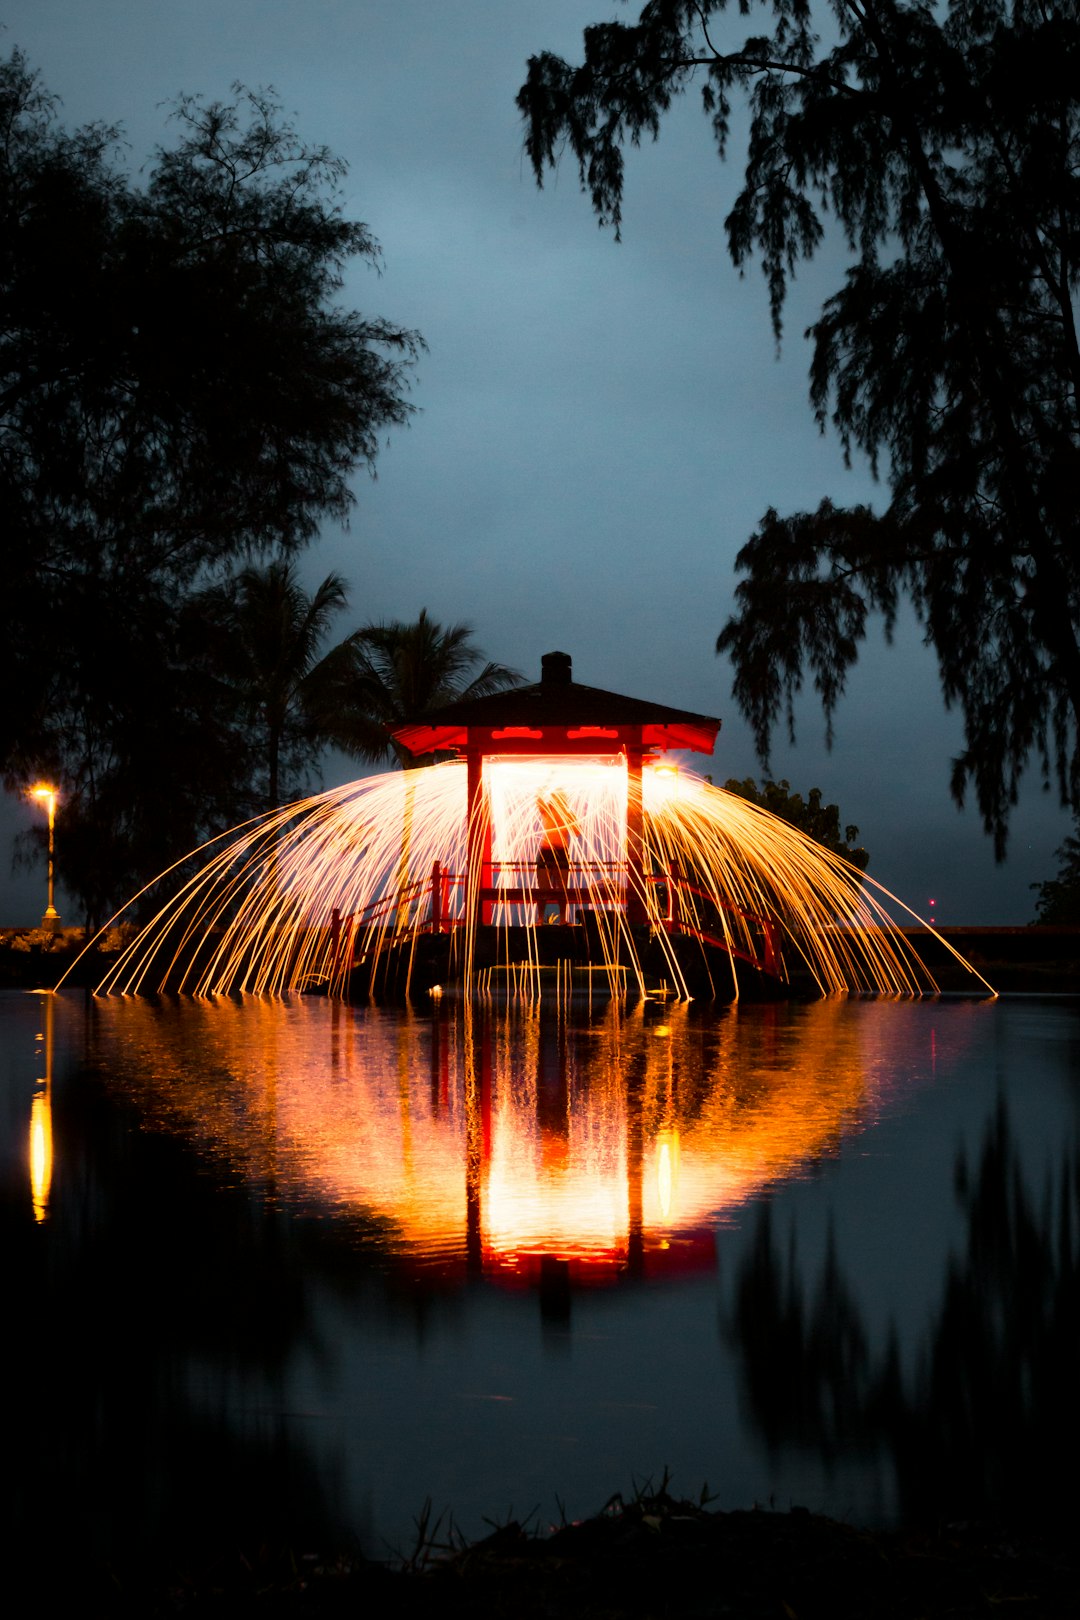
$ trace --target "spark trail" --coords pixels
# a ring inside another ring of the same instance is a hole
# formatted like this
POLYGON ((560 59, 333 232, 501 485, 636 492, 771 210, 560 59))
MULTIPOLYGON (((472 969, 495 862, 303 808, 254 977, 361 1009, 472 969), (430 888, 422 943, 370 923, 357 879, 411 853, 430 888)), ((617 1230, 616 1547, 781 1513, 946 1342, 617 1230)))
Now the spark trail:
MULTIPOLYGON (((489 983, 477 969, 478 917, 506 938, 524 939, 524 969, 534 960, 543 898, 536 868, 543 832, 538 800, 555 785, 571 810, 566 897, 570 913, 589 920, 598 966, 621 971, 644 992, 643 940, 659 953, 675 994, 688 995, 683 967, 688 941, 724 965, 716 993, 737 994, 734 963, 742 959, 783 982, 794 970, 810 977, 820 993, 920 994, 937 988, 887 909, 913 914, 886 890, 782 820, 686 771, 651 762, 643 772, 640 817, 628 813, 628 776, 624 757, 573 758, 485 759, 481 826, 468 826, 466 765, 457 761, 364 779, 294 803, 219 838, 200 852, 203 862, 132 941, 99 987, 100 992, 136 993, 167 988, 203 996, 241 992, 275 995, 316 985, 344 995, 353 966, 396 952, 408 958, 422 936, 433 931, 451 936, 459 980, 468 994, 489 983), (627 922, 627 889, 636 890, 648 922, 645 931, 627 922), (640 819, 641 860, 627 860, 627 827, 640 819), (476 854, 490 826, 491 857, 482 874, 476 854)), ((529 994, 538 980, 525 971, 515 982, 529 994)))

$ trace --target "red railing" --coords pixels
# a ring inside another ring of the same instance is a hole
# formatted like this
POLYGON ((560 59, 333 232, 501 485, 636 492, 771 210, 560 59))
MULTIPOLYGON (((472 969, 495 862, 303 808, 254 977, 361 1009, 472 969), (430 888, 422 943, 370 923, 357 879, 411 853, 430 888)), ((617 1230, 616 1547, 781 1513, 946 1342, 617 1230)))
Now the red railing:
POLYGON ((775 975, 780 967, 776 925, 770 920, 748 912, 732 902, 724 900, 690 880, 674 874, 651 874, 647 881, 652 885, 666 887, 668 892, 667 913, 661 920, 668 931, 693 937, 715 948, 721 949, 763 971, 775 975), (736 945, 727 934, 718 936, 703 928, 699 922, 683 915, 675 916, 674 901, 676 894, 694 896, 716 910, 721 910, 739 918, 748 930, 761 929, 764 950, 760 959, 736 945))
MULTIPOLYGON (((670 934, 690 937, 748 963, 760 971, 775 975, 779 968, 777 925, 713 894, 700 885, 675 873, 652 873, 645 880, 653 889, 666 889, 666 909, 654 919, 670 934), (706 907, 738 918, 747 936, 759 929, 763 945, 760 957, 735 942, 725 927, 714 933, 694 905, 683 907, 683 898, 704 902, 706 907)), ((343 948, 352 955, 357 939, 383 930, 393 921, 395 933, 449 933, 465 925, 465 876, 445 870, 437 861, 429 874, 373 901, 361 911, 343 918, 335 908, 331 920, 333 974, 340 971, 343 948), (462 904, 454 908, 452 901, 456 892, 462 894, 462 904), (407 927, 398 930, 397 923, 403 916, 409 919, 407 927)), ((516 883, 484 883, 476 896, 482 906, 544 906, 557 902, 580 907, 583 899, 610 901, 605 910, 624 909, 626 865, 620 862, 571 864, 566 870, 566 884, 516 883), (584 883, 571 881, 585 873, 590 874, 584 883)), ((492 876, 535 873, 535 864, 524 862, 485 863, 492 876)))

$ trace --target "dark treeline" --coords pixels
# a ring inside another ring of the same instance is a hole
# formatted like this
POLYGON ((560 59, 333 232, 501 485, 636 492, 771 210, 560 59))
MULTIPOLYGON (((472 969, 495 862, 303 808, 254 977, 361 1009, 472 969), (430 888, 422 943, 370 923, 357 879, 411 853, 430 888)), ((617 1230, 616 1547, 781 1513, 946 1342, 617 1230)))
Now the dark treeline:
POLYGON ((0 710, 0 768, 10 790, 45 776, 61 789, 57 876, 92 924, 99 924, 143 884, 203 840, 303 789, 323 747, 333 743, 365 761, 393 757, 388 731, 417 708, 513 677, 483 660, 465 625, 443 627, 423 613, 413 624, 370 625, 334 641, 331 633, 347 603, 345 582, 333 574, 306 592, 295 561, 327 520, 344 521, 354 503, 351 476, 374 461, 386 428, 406 422, 409 367, 422 344, 418 334, 344 307, 339 297, 350 264, 377 265, 380 248, 366 226, 341 213, 342 161, 301 141, 270 95, 242 90, 225 106, 185 96, 173 108, 174 144, 159 148, 139 182, 119 166, 117 131, 97 124, 69 134, 46 89, 18 51, 0 63, 0 487, 5 569, 0 608, 6 698, 0 710))
POLYGON ((869 863, 869 852, 858 843, 859 827, 853 823, 842 824, 838 804, 824 804, 821 788, 812 787, 806 799, 798 792, 793 792, 787 780, 763 780, 760 785, 752 778, 732 779, 724 782, 725 790, 753 803, 795 826, 836 855, 849 862, 861 871, 865 871, 869 863))
POLYGON ((231 106, 182 97, 174 109, 175 144, 160 148, 138 184, 118 165, 118 132, 97 124, 69 134, 35 73, 17 51, 0 65, 0 493, 5 549, 1 618, 6 697, 0 715, 0 764, 10 788, 40 774, 56 779, 63 794, 62 881, 96 921, 154 870, 260 804, 259 738, 232 661, 227 620, 218 610, 235 568, 294 556, 328 519, 344 520, 354 499, 348 481, 357 466, 371 465, 386 427, 407 420, 407 369, 420 344, 416 334, 345 308, 337 301, 349 263, 377 263, 379 247, 365 225, 344 219, 339 206, 343 164, 297 138, 270 97, 238 90, 231 106))

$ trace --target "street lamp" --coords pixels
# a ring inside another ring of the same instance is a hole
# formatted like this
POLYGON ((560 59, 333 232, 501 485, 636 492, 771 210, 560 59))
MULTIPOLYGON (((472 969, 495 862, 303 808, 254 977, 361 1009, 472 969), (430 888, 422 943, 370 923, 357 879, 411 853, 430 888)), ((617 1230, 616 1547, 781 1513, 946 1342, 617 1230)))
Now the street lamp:
POLYGON ((42 919, 42 928, 55 931, 60 919, 54 904, 54 838, 55 816, 58 793, 55 787, 46 783, 39 783, 29 790, 29 796, 41 802, 47 808, 49 837, 48 848, 48 900, 47 907, 42 919))

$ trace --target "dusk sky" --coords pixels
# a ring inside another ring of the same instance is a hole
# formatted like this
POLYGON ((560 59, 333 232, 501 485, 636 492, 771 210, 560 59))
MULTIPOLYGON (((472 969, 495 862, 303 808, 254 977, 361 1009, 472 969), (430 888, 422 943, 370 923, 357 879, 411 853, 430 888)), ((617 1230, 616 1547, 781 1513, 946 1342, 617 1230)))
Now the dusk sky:
MULTIPOLYGON (((570 163, 539 192, 523 156, 515 98, 529 55, 548 48, 578 60, 583 26, 630 10, 604 0, 65 0, 0 0, 0 49, 21 48, 60 102, 69 128, 97 119, 124 126, 125 160, 136 173, 169 135, 167 104, 183 91, 224 100, 234 82, 274 88, 303 138, 346 159, 345 211, 367 224, 383 246, 384 274, 354 268, 344 293, 349 305, 420 331, 429 346, 414 374, 412 426, 389 435, 374 482, 361 472, 350 531, 330 525, 301 563, 310 586, 335 569, 351 582, 351 605, 339 631, 380 618, 469 620, 484 651, 537 679, 545 650, 569 651, 579 681, 723 717, 715 758, 695 762, 718 781, 760 773, 749 732, 731 701, 731 670, 713 651, 732 604, 735 555, 763 513, 886 499, 862 466, 847 471, 836 439, 818 435, 807 400, 808 347, 801 334, 844 273, 843 245, 834 240, 795 283, 778 358, 758 267, 741 279, 728 261, 722 223, 739 186, 738 139, 726 168, 717 159, 700 105, 692 96, 670 118, 657 145, 628 154, 623 242, 598 228, 570 163)), ((779 736, 771 766, 802 792, 819 785, 871 851, 870 875, 924 915, 931 896, 943 923, 1026 923, 1034 912, 1030 884, 1054 874, 1054 853, 1072 824, 1033 772, 1013 820, 1009 860, 999 868, 973 806, 960 813, 948 794, 949 762, 961 744, 960 718, 944 711, 935 662, 908 613, 889 649, 876 629, 839 709, 831 754, 819 709, 807 694, 794 750, 779 736)), ((44 907, 44 873, 12 876, 0 854, 0 924, 33 922, 44 907)), ((0 829, 3 844, 36 813, 12 801, 0 829)), ((327 772, 326 786, 348 778, 349 768, 327 772)))

